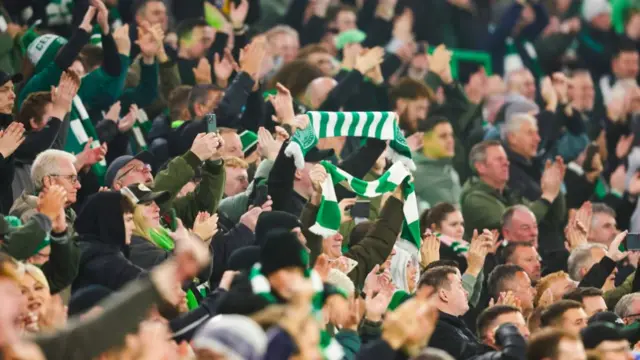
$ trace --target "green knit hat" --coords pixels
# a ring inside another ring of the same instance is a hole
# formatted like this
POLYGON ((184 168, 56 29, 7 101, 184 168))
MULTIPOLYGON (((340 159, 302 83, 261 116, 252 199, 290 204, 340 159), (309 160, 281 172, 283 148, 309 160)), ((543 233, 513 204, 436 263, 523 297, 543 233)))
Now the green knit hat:
POLYGON ((242 145, 242 149, 245 154, 245 155, 253 151, 250 149, 255 146, 258 142, 258 137, 256 133, 248 130, 245 130, 239 134, 242 145))
POLYGON ((55 57, 62 46, 63 46, 68 42, 65 38, 52 34, 46 34, 36 38, 27 45, 27 55, 29 59, 35 66, 36 72, 40 72, 42 70, 55 59, 55 57))
POLYGON ((411 295, 406 292, 402 290, 397 290, 393 295, 391 300, 388 306, 388 310, 389 310, 393 311, 403 303, 412 297, 411 295))
POLYGON ((345 45, 355 43, 359 43, 363 42, 366 38, 366 34, 362 31, 358 29, 353 29, 351 30, 343 31, 336 37, 335 42, 336 49, 341 50, 345 45))

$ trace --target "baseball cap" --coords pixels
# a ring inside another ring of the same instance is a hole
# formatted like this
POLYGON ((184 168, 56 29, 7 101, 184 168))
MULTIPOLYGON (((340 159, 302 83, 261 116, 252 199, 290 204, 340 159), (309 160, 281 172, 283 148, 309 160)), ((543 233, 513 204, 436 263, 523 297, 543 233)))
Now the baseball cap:
POLYGON ((0 70, 0 85, 5 85, 8 81, 12 81, 14 83, 18 83, 22 81, 23 79, 23 75, 19 73, 17 73, 12 75, 6 72, 0 70))
POLYGON ((151 164, 155 161, 155 157, 150 152, 146 151, 142 151, 134 156, 130 155, 124 155, 117 158, 110 164, 107 170, 105 177, 105 185, 112 187, 117 175, 118 171, 127 165, 130 161, 135 160, 139 160, 145 164, 151 164))
POLYGON ((149 203, 154 201, 158 204, 164 203, 170 199, 170 195, 168 191, 164 191, 154 192, 144 184, 139 183, 137 184, 132 184, 125 188, 129 190, 130 194, 125 190, 125 195, 129 197, 135 204, 142 204, 149 203))

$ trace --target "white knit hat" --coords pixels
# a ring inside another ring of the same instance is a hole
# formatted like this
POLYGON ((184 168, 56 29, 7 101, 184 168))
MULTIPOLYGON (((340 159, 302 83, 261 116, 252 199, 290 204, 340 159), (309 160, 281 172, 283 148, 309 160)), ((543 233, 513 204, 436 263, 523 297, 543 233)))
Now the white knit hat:
POLYGON ((582 15, 585 20, 590 21, 597 16, 603 13, 607 13, 610 14, 612 10, 611 6, 608 0, 584 0, 582 8, 582 15))

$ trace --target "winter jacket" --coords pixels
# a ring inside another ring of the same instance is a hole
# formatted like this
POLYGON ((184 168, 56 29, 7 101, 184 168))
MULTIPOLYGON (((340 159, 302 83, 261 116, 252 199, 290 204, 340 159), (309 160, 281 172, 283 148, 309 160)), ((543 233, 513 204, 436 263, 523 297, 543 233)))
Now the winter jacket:
POLYGON ((124 196, 117 192, 98 192, 90 197, 78 217, 76 228, 78 235, 75 239, 80 247, 81 255, 78 275, 73 283, 72 292, 90 285, 100 285, 115 291, 119 289, 127 283, 146 273, 144 269, 133 264, 128 258, 129 248, 125 241, 125 232, 121 202, 124 196))
MULTIPOLYGON (((299 217, 307 201, 294 190, 294 176, 296 170, 293 159, 285 155, 284 151, 289 142, 285 142, 282 147, 274 163, 267 182, 269 194, 273 202, 273 210, 285 211, 299 217)), ((386 142, 375 139, 367 139, 366 144, 350 155, 339 164, 339 167, 353 176, 360 179, 364 178, 371 169, 386 147, 386 142)), ((335 188, 338 202, 347 197, 355 197, 355 195, 341 186, 335 188)))
POLYGON ((499 326, 495 334, 496 344, 501 350, 497 351, 492 348, 485 345, 483 354, 472 357, 471 360, 522 360, 526 359, 526 350, 527 346, 526 341, 515 325, 508 323, 499 326))
POLYGON ((187 151, 186 153, 171 160, 166 169, 159 172, 155 177, 154 191, 168 191, 171 196, 170 200, 160 205, 162 214, 166 214, 173 209, 177 217, 181 219, 187 228, 191 228, 199 211, 206 211, 213 215, 216 211, 224 190, 225 174, 223 161, 205 161, 202 170, 202 180, 193 192, 181 198, 175 198, 185 184, 192 180, 195 174, 195 170, 202 164, 199 158, 192 151, 187 151))
POLYGON ((222 276, 227 269, 228 260, 233 252, 238 249, 255 244, 255 236, 253 231, 243 224, 230 222, 223 214, 219 214, 219 220, 218 224, 219 230, 210 243, 210 250, 212 254, 213 262, 211 273, 209 280, 210 286, 217 286, 221 280, 222 276))
POLYGON ((472 177, 464 184, 461 196, 461 208, 466 225, 466 232, 465 237, 470 239, 474 229, 499 229, 501 224, 501 218, 503 213, 507 207, 519 204, 527 205, 535 216, 539 223, 545 220, 552 224, 557 224, 562 223, 565 216, 566 209, 564 197, 561 193, 552 204, 542 198, 531 202, 507 186, 502 193, 488 185, 476 177, 472 177))
POLYGON ((420 180, 414 182, 416 195, 419 202, 419 208, 421 210, 432 207, 441 202, 446 202, 458 205, 461 192, 461 186, 459 177, 456 171, 453 167, 451 158, 441 159, 432 159, 427 157, 420 152, 413 152, 413 159, 416 166, 416 170, 413 174, 415 178, 420 180))
MULTIPOLYGON (((149 271, 166 260, 171 256, 171 252, 163 249, 157 246, 150 241, 138 235, 134 234, 131 238, 131 242, 129 246, 129 254, 128 259, 135 265, 145 270, 149 271)), ((188 282, 185 288, 192 289, 207 281, 211 275, 212 263, 210 262, 208 266, 204 267, 198 275, 193 281, 188 282)))
MULTIPOLYGON (((74 223, 76 219, 75 211, 68 207, 65 211, 67 226, 67 232, 58 234, 49 231, 51 251, 49 261, 43 265, 42 269, 49 283, 51 293, 56 293, 69 286, 78 274, 79 264, 81 255, 78 245, 72 240, 74 233, 74 223)), ((45 217, 37 211, 37 197, 23 193, 15 202, 9 214, 18 217, 22 223, 28 225, 33 218, 38 219, 45 217)), ((33 231, 31 241, 18 243, 10 250, 13 256, 19 260, 23 260, 33 255, 32 251, 35 238, 42 242, 42 234, 38 231, 33 231)))
POLYGON ((247 212, 249 205, 249 201, 252 196, 256 181, 267 179, 274 163, 272 160, 262 160, 255 173, 254 180, 249 185, 246 191, 223 199, 220 203, 219 210, 229 220, 237 223, 242 215, 247 212))
POLYGON ((540 183, 542 175, 542 168, 540 163, 535 159, 527 159, 511 150, 506 144, 503 144, 510 164, 509 169, 509 179, 508 184, 509 188, 516 191, 530 201, 538 199, 542 194, 540 183))
MULTIPOLYGON (((381 264, 388 258, 399 235, 404 217, 403 210, 403 202, 392 196, 387 200, 384 206, 379 217, 375 222, 373 226, 365 236, 358 244, 352 247, 343 255, 357 261, 357 265, 352 271, 347 274, 357 288, 361 288, 367 275, 376 265, 381 264)), ((315 263, 315 259, 322 253, 322 237, 311 232, 309 229, 315 222, 317 215, 318 207, 308 202, 300 217, 303 232, 307 240, 307 245, 311 251, 310 258, 310 264, 315 263)))
POLYGON ((429 342, 429 346, 446 351, 456 359, 463 360, 470 358, 481 353, 483 349, 483 344, 481 344, 473 333, 460 318, 443 312, 439 312, 439 316, 435 330, 429 342))

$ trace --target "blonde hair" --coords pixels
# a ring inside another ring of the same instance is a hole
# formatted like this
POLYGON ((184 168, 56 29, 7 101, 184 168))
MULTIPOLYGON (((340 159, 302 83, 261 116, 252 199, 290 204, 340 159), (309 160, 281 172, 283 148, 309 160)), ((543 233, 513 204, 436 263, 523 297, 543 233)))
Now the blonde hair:
MULTIPOLYGON (((536 294, 534 298, 534 305, 537 306, 542 296, 546 290, 550 288, 551 284, 556 280, 562 277, 567 277, 565 278, 570 279, 569 274, 563 271, 559 271, 552 273, 545 276, 540 280, 536 286, 536 294)), ((559 300, 558 298, 553 300, 559 300)))
POLYGON ((224 163, 225 167, 233 168, 248 169, 248 163, 242 159, 239 158, 234 156, 226 156, 228 157, 224 157, 224 163))
POLYGON ((37 282, 44 286, 48 289, 50 289, 48 282, 44 274, 41 269, 36 266, 32 264, 24 263, 20 263, 20 270, 23 280, 25 275, 29 275, 37 282))
POLYGON ((152 228, 148 225, 143 213, 144 205, 139 204, 134 207, 133 218, 134 225, 133 234, 144 238, 149 241, 151 241, 150 237, 149 232, 152 228))

